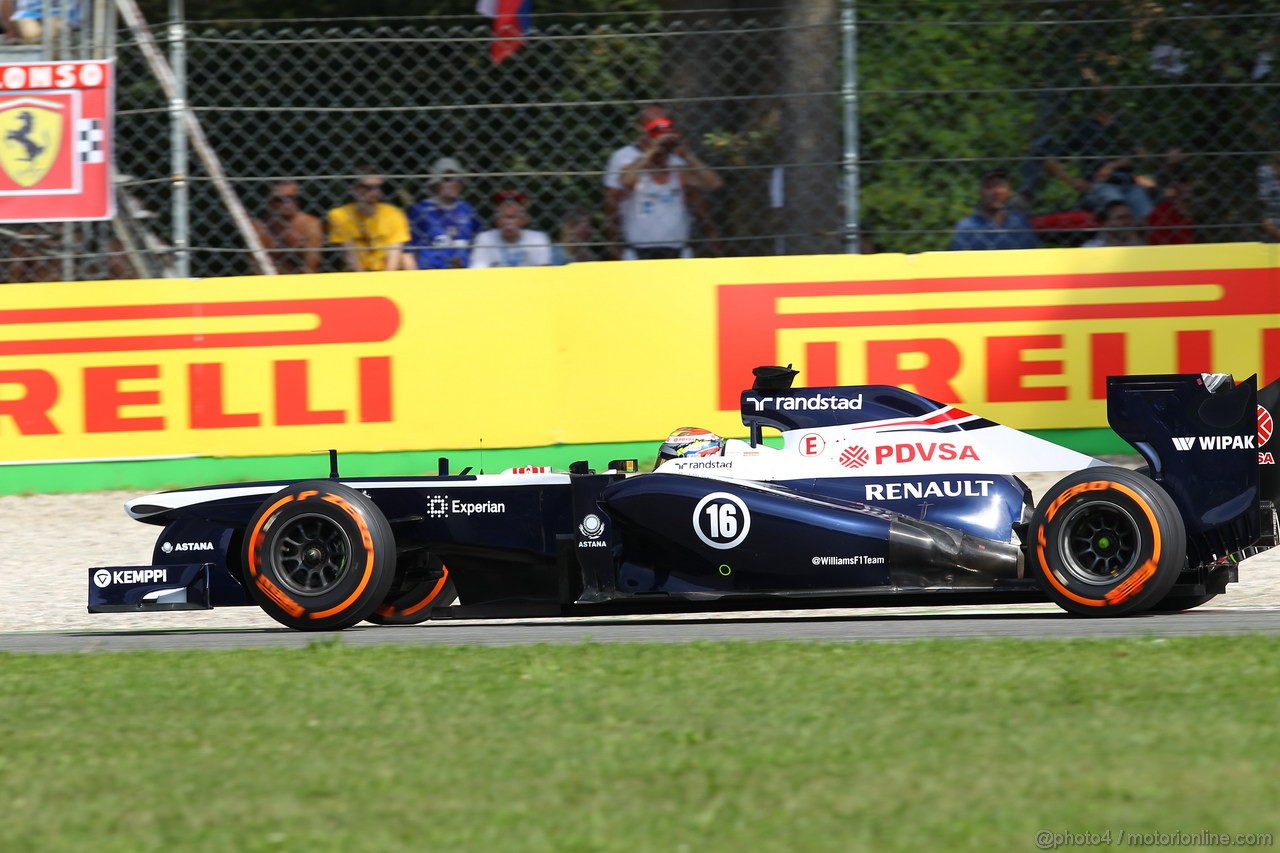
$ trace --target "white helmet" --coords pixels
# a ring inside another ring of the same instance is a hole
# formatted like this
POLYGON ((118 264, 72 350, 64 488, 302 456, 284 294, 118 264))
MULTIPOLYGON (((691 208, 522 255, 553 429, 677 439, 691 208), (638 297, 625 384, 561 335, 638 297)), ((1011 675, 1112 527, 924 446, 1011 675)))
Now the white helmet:
POLYGON ((670 434, 660 448, 654 468, 671 459, 709 456, 721 453, 723 449, 723 439, 714 433, 698 427, 681 427, 670 434))

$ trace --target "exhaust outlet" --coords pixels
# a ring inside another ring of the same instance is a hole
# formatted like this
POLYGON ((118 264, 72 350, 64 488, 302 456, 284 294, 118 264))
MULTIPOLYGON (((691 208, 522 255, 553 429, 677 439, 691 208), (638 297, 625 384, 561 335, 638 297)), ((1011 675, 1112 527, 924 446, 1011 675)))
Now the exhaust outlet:
POLYGON ((1022 578, 1024 572, 1022 551, 1019 545, 974 537, 958 530, 916 519, 897 517, 889 525, 889 557, 891 567, 916 570, 931 569, 953 572, 959 571, 1001 578, 1022 578))

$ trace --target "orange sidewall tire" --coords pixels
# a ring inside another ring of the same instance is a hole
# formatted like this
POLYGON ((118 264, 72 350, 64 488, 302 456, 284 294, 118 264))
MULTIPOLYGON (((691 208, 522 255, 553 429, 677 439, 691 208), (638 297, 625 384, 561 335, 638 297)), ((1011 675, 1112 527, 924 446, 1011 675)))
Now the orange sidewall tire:
POLYGON ((1048 491, 1035 510, 1030 529, 1029 562, 1043 589, 1056 604, 1075 614, 1094 616, 1117 616, 1149 609, 1166 596, 1180 575, 1186 557, 1185 525, 1171 497, 1153 480, 1124 468, 1096 467, 1070 474, 1048 491))
POLYGON ((300 630, 340 630, 360 622, 383 601, 395 577, 396 545, 389 524, 372 499, 335 481, 296 482, 267 499, 251 519, 246 530, 243 548, 244 580, 252 596, 267 614, 286 626, 300 630))

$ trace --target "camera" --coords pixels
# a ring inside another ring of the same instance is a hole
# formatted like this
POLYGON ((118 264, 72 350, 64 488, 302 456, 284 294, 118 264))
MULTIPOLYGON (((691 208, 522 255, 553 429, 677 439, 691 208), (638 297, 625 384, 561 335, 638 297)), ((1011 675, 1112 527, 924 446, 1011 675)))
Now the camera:
POLYGON ((655 139, 667 135, 678 136, 674 122, 670 118, 660 117, 652 120, 645 124, 645 131, 647 136, 651 139, 655 139))

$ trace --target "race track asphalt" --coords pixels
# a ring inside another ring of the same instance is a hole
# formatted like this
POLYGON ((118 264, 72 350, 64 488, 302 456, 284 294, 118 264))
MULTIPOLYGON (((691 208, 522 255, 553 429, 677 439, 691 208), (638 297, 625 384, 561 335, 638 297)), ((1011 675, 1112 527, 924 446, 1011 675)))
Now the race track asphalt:
POLYGON ((811 613, 804 616, 740 616, 713 619, 659 618, 526 619, 483 622, 448 621, 412 626, 382 627, 363 625, 341 632, 302 633, 282 628, 28 632, 0 634, 0 652, 30 653, 302 647, 317 642, 339 641, 348 646, 395 645, 503 645, 594 642, 668 643, 718 640, 755 641, 769 640, 879 642, 952 638, 1015 638, 1056 639, 1222 635, 1253 633, 1280 634, 1280 609, 1206 609, 1197 611, 1107 619, 1076 618, 1061 612, 962 612, 859 615, 811 613))

